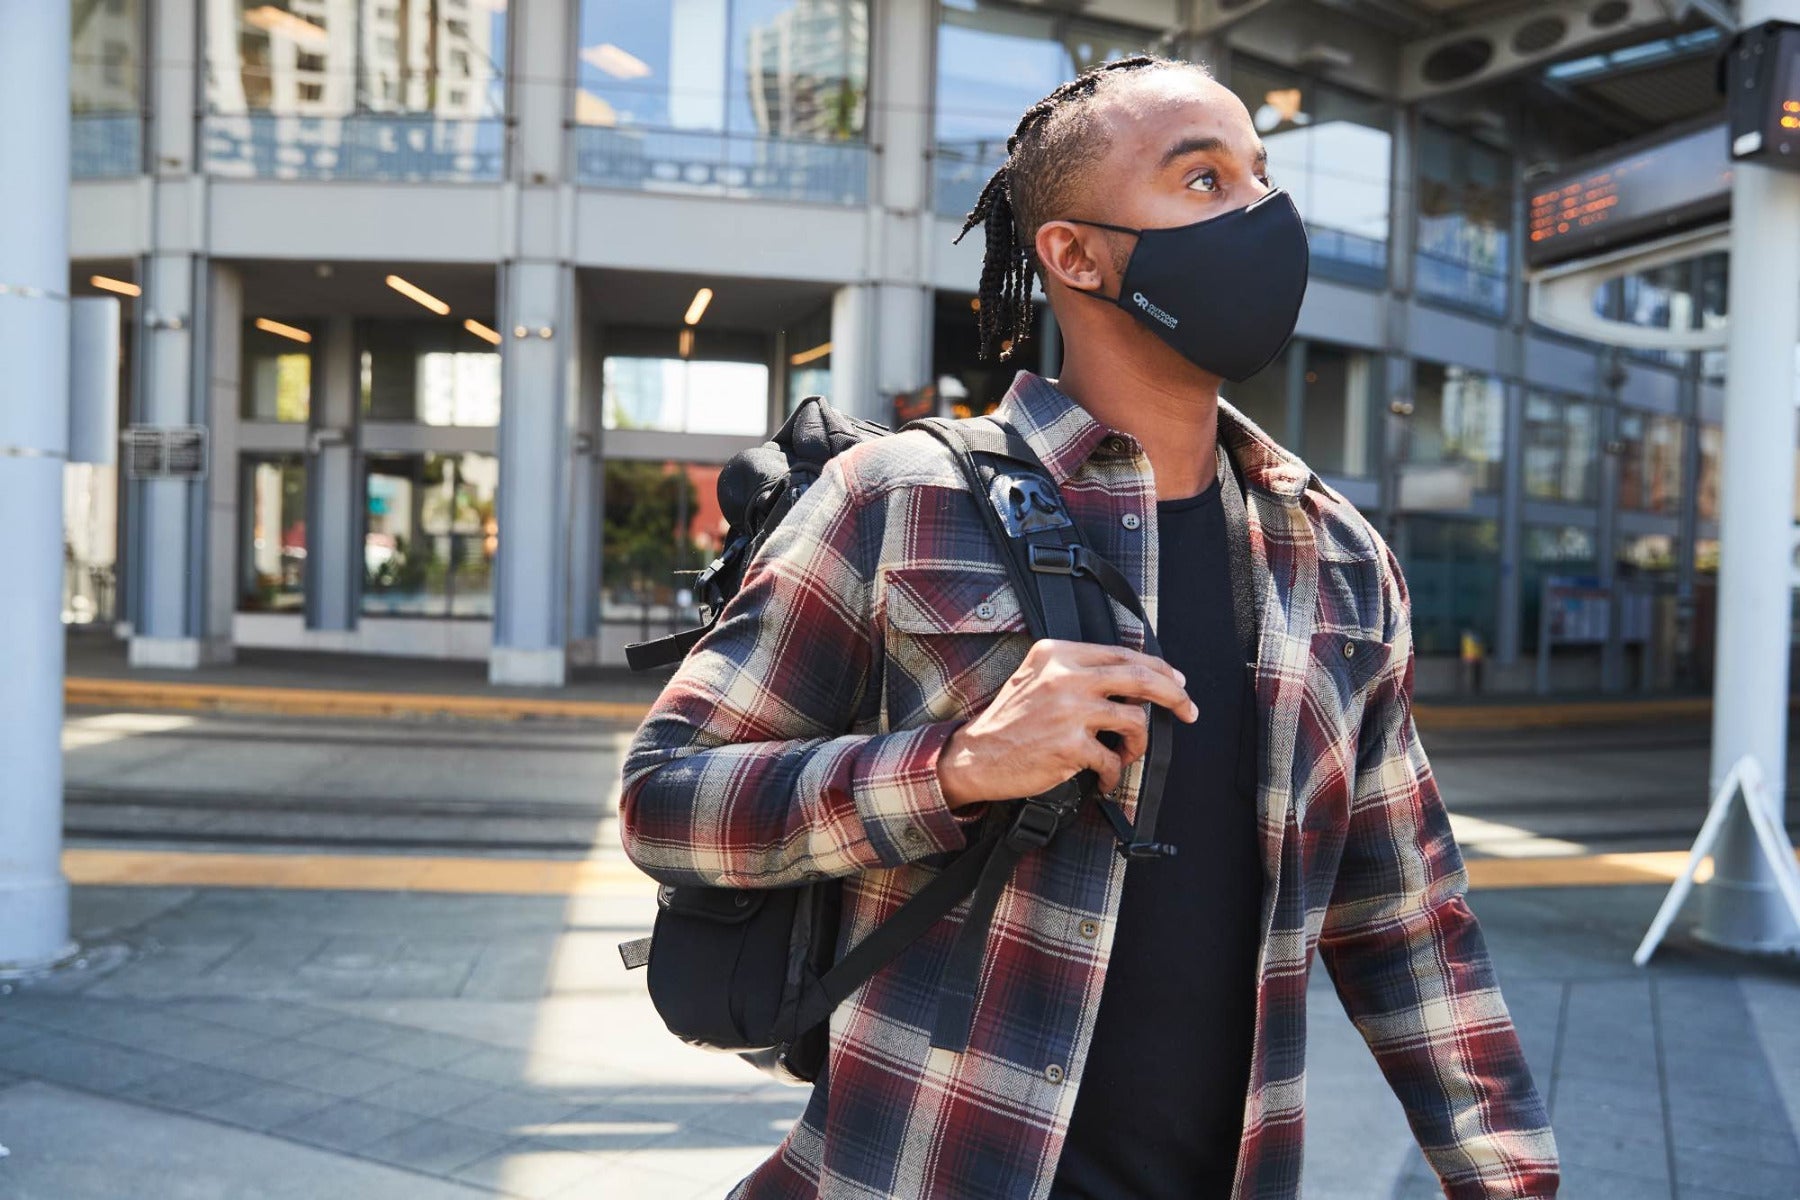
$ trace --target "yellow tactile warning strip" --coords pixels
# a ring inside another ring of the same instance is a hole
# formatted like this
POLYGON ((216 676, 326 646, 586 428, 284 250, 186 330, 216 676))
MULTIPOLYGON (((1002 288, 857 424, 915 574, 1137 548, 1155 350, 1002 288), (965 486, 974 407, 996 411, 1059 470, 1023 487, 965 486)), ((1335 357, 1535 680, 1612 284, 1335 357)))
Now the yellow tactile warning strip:
POLYGON ((181 683, 71 677, 65 680, 65 703, 72 707, 229 712, 265 715, 362 718, 441 717, 483 720, 516 720, 528 717, 639 722, 648 708, 642 703, 496 696, 337 690, 307 688, 181 683))
MULTIPOLYGON (((64 852, 64 870, 71 883, 88 885, 259 888, 294 890, 347 890, 525 895, 585 895, 653 890, 652 882, 625 862, 613 861, 329 854, 228 853, 79 848, 64 852)), ((1472 888, 1483 889, 1672 883, 1686 862, 1685 850, 1519 859, 1469 859, 1466 864, 1472 888)), ((1710 876, 1709 862, 1701 864, 1700 880, 1710 876)))
MULTIPOLYGON (((232 685, 70 677, 65 681, 65 701, 70 707, 227 712, 247 714, 355 718, 441 718, 496 721, 539 719, 620 721, 636 725, 647 712, 647 704, 634 702, 475 695, 339 690, 317 688, 232 685)), ((1653 700, 1495 703, 1466 705, 1421 703, 1414 708, 1419 725, 1426 730, 1481 731, 1704 717, 1710 712, 1710 701, 1702 696, 1653 700)))

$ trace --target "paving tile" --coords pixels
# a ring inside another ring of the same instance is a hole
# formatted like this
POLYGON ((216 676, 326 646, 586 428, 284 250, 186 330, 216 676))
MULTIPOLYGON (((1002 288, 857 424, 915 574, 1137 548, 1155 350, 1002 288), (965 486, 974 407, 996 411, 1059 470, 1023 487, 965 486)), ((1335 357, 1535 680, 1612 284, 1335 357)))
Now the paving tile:
POLYGON ((277 1000, 240 1001, 236 1000, 183 1000, 170 1003, 171 1010, 200 1020, 273 1037, 291 1037, 304 1034, 339 1019, 329 1011, 277 1000))
POLYGON ((378 1104, 427 1117, 434 1117, 474 1103, 491 1095, 494 1090, 492 1085, 443 1073, 423 1072, 407 1076, 377 1088, 362 1097, 366 1102, 378 1104))
POLYGON ((190 1064, 134 1084, 119 1093, 120 1098, 179 1111, 196 1111, 201 1107, 247 1092, 263 1083, 254 1077, 221 1070, 206 1065, 190 1064))
POLYGON ((279 1083, 262 1081, 248 1091, 193 1105, 188 1111, 247 1128, 268 1131, 279 1125, 307 1116, 342 1102, 340 1098, 279 1083))
POLYGON ((273 1126, 270 1131, 278 1135, 331 1149, 354 1152, 373 1142, 417 1123, 416 1115, 348 1099, 318 1111, 273 1126))
POLYGON ((598 1156, 562 1150, 528 1138, 512 1143, 501 1150, 450 1172, 454 1178, 531 1200, 542 1200, 575 1189, 603 1196, 597 1181, 607 1162, 598 1156))
POLYGON ((212 1061, 211 1065, 276 1082, 286 1082, 297 1076, 328 1066, 352 1061, 349 1056, 326 1049, 288 1040, 261 1042, 246 1049, 222 1055, 212 1061))
MULTIPOLYGON (((1565 1161, 1562 1165, 1560 1194, 1575 1200, 1666 1200, 1672 1194, 1667 1178, 1593 1166, 1587 1163, 1565 1161)), ((1441 1200, 1441 1192, 1433 1193, 1441 1200)))
POLYGON ((489 1047, 447 1064, 442 1069, 446 1073, 503 1087, 519 1085, 525 1083, 530 1055, 527 1051, 501 1047, 489 1047))
POLYGON ((177 1061, 100 1042, 45 1032, 41 1036, 0 1050, 0 1068, 18 1074, 95 1092, 114 1094, 150 1077, 168 1073, 182 1064, 177 1061))
POLYGON ((289 1076, 285 1081, 295 1085, 345 1098, 358 1098, 377 1088, 398 1082, 417 1074, 416 1069, 366 1056, 339 1056, 330 1061, 289 1076))
POLYGON ((392 1038, 369 1048, 368 1053, 384 1060, 423 1069, 443 1069, 488 1048, 483 1043, 447 1034, 407 1029, 403 1029, 392 1038))
POLYGON ((295 1039, 309 1045, 356 1053, 372 1052, 378 1047, 410 1031, 407 1027, 393 1023, 352 1017, 340 1017, 312 1029, 295 1039))
POLYGON ((1686 1150, 1677 1153, 1675 1166, 1677 1185, 1683 1189, 1689 1184, 1761 1200, 1800 1195, 1800 1177, 1792 1165, 1763 1162, 1746 1157, 1686 1150))
MULTIPOLYGON (((363 1156, 435 1175, 449 1175, 457 1169, 494 1154, 516 1140, 507 1135, 492 1133, 428 1119, 386 1135, 356 1151, 363 1156)), ((627 1193, 610 1193, 624 1197, 627 1193)))
POLYGON ((573 1117, 582 1106, 556 1095, 505 1090, 497 1090, 471 1104, 446 1112, 441 1118, 449 1122, 491 1132, 527 1136, 526 1131, 545 1129, 573 1117))

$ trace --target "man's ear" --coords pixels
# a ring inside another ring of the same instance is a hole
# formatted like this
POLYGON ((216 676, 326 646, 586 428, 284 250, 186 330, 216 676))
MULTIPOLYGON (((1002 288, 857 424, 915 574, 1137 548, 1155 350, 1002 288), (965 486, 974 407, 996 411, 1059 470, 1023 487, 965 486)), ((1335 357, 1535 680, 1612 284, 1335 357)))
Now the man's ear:
POLYGON ((1106 236, 1106 231, 1077 225, 1067 221, 1048 221, 1040 226, 1035 239, 1035 251, 1040 270, 1047 282, 1052 279, 1075 291, 1105 291, 1105 278, 1102 263, 1109 256, 1109 248, 1099 240, 1106 236))

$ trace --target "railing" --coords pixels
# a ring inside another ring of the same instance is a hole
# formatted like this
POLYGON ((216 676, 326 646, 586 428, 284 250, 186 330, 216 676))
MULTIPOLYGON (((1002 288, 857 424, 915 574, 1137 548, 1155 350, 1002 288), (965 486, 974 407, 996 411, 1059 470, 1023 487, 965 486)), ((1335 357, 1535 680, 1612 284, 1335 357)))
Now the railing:
POLYGON ((216 175, 245 178, 395 182, 498 182, 504 174, 506 130, 500 119, 444 119, 428 115, 359 114, 340 118, 260 114, 210 115, 204 123, 205 169, 216 175))
POLYGON ((962 218, 973 208, 982 189, 1007 156, 1005 139, 937 143, 933 156, 933 209, 940 216, 962 218))
POLYGON ((1415 292, 1490 314, 1503 315, 1507 309, 1508 281, 1505 274, 1462 259, 1430 251, 1419 247, 1415 259, 1415 292))
POLYGON ((74 113, 71 128, 71 177, 77 179, 99 179, 129 177, 139 174, 142 168, 142 116, 137 112, 74 113))
POLYGON ((864 205, 868 194, 869 156, 864 143, 792 140, 695 131, 582 126, 574 131, 577 182, 583 185, 631 190, 845 205, 864 205))

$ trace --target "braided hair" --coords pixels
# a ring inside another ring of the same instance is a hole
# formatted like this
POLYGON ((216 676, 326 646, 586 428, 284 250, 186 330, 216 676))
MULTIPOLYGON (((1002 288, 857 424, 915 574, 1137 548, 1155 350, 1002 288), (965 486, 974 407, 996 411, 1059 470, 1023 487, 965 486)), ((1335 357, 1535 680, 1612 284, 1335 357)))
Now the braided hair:
POLYGON ((976 306, 980 358, 1006 360, 1029 337, 1034 315, 1032 300, 1033 282, 1038 274, 1034 245, 1037 229, 1062 195, 1053 153, 1083 138, 1089 102, 1109 80, 1131 71, 1179 68, 1210 74, 1202 64, 1141 54, 1100 63, 1061 85, 1025 111, 1007 144, 1007 158, 986 183, 955 242, 980 223, 985 229, 985 253, 976 306))

